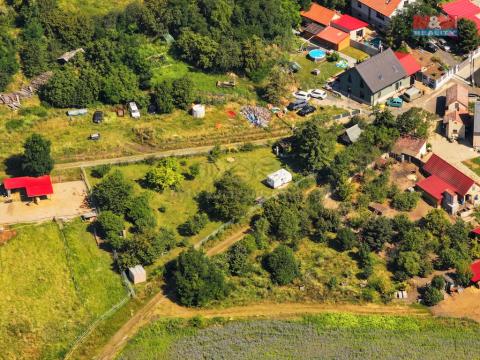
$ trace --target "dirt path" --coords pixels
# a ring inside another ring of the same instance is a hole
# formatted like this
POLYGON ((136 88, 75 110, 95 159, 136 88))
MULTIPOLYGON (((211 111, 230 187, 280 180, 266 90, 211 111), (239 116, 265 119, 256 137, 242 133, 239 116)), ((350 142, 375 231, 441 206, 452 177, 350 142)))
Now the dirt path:
POLYGON ((243 227, 231 235, 226 239, 213 247, 207 250, 206 254, 208 255, 206 256, 213 256, 222 253, 226 251, 234 244, 239 241, 243 239, 243 238, 248 232, 250 228, 248 225, 243 227))
MULTIPOLYGON (((156 295, 120 328, 104 347, 97 359, 102 360, 114 359, 116 355, 123 347, 129 339, 135 335, 140 328, 150 322, 157 314, 158 309, 168 310, 171 316, 180 316, 190 309, 179 306, 172 301, 162 292, 156 295)), ((249 230, 249 226, 244 226, 223 241, 207 251, 207 256, 213 256, 228 250, 229 247, 243 238, 249 230)))
POLYGON ((269 317, 267 318, 289 317, 326 312, 348 312, 360 314, 380 314, 404 316, 408 315, 413 316, 431 316, 428 311, 402 305, 392 305, 364 304, 360 305, 352 304, 303 303, 279 303, 266 302, 243 306, 237 306, 228 308, 216 309, 199 309, 182 307, 174 303, 166 304, 156 310, 155 315, 159 317, 184 317, 201 316, 209 318, 214 317, 239 318, 246 317, 269 317))
MULTIPOLYGON (((205 154, 209 152, 214 147, 213 145, 205 146, 171 150, 155 152, 129 156, 105 159, 99 159, 95 160, 66 163, 60 163, 55 165, 55 169, 70 169, 84 167, 90 167, 107 164, 132 163, 138 162, 150 158, 161 158, 175 156, 185 156, 205 154)), ((264 145, 273 140, 278 139, 275 137, 258 140, 248 141, 255 145, 264 145)), ((238 143, 222 144, 222 146, 231 147, 241 147, 245 142, 238 143)))

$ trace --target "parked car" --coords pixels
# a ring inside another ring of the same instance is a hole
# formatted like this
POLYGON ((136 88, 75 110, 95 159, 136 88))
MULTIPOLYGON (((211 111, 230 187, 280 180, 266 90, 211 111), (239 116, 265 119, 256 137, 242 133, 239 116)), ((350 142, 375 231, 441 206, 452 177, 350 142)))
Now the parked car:
POLYGON ((98 133, 93 133, 95 134, 91 134, 89 137, 89 140, 93 140, 95 141, 100 140, 100 134, 98 133))
POLYGON ((93 115, 93 122, 96 124, 100 124, 103 120, 104 115, 102 111, 95 111, 93 115))
POLYGON ((298 115, 303 117, 308 115, 316 111, 316 109, 315 107, 310 105, 307 105, 302 108, 302 109, 297 112, 298 115))
POLYGON ((327 95, 326 91, 319 89, 315 89, 309 92, 311 97, 313 98, 320 99, 324 99, 328 96, 327 95))
POLYGON ((410 102, 416 99, 421 97, 423 95, 421 90, 417 88, 414 86, 413 86, 408 89, 405 92, 402 96, 402 99, 406 101, 406 102, 410 102))
POLYGON ((136 119, 140 118, 140 113, 137 104, 134 102, 130 102, 128 105, 129 111, 131 116, 136 119))
POLYGON ((439 38, 438 41, 438 47, 439 47, 443 50, 447 52, 450 52, 451 49, 446 40, 442 38, 439 38))
POLYGON ((307 101, 303 100, 298 100, 293 102, 292 102, 287 106, 287 110, 292 111, 298 110, 308 105, 307 101))
POLYGON ((401 98, 397 97, 391 97, 393 98, 389 98, 386 103, 387 106, 399 108, 402 107, 403 103, 403 101, 401 98))
POLYGON ((426 45, 425 44, 425 49, 430 52, 433 53, 435 53, 437 51, 438 47, 433 41, 428 41, 426 45))
POLYGON ((308 100, 310 96, 309 96, 308 92, 302 91, 300 90, 294 93, 293 94, 294 97, 299 100, 308 100))

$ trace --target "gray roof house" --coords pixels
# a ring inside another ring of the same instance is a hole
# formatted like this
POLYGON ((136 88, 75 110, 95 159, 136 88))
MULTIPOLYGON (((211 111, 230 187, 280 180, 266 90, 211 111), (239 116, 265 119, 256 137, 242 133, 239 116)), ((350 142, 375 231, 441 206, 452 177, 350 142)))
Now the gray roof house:
POLYGON ((358 141, 359 138, 363 131, 359 126, 358 124, 346 129, 344 134, 342 136, 342 141, 346 143, 347 144, 352 144, 358 141))
POLYGON ((480 149, 480 101, 476 101, 475 104, 474 113, 473 134, 473 148, 477 150, 480 149))
POLYGON ((391 49, 387 49, 352 68, 348 70, 339 76, 339 84, 340 90, 343 94, 356 100, 371 105, 375 105, 386 100, 397 92, 410 86, 410 78, 397 58, 391 49))

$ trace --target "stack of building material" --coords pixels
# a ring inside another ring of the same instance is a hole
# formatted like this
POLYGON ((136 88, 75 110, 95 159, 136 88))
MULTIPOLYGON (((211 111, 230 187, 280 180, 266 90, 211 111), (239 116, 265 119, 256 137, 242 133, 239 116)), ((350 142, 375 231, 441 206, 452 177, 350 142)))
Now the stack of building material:
POLYGON ((252 124, 256 126, 263 127, 268 127, 270 121, 272 116, 271 112, 267 109, 263 107, 255 106, 245 106, 241 108, 241 114, 252 124))

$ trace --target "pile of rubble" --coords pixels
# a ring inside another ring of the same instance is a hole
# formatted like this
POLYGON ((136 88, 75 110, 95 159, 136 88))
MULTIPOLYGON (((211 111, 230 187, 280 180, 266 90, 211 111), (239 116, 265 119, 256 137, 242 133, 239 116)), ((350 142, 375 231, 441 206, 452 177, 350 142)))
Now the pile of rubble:
POLYGON ((19 90, 12 93, 0 94, 0 104, 6 105, 13 110, 18 110, 21 106, 20 100, 23 99, 32 97, 39 89, 43 85, 47 83, 53 74, 53 72, 46 72, 32 79, 30 83, 19 90))
POLYGON ((240 112, 249 122, 255 126, 262 127, 264 128, 268 126, 272 116, 272 113, 267 109, 263 107, 255 106, 243 106, 240 112))

